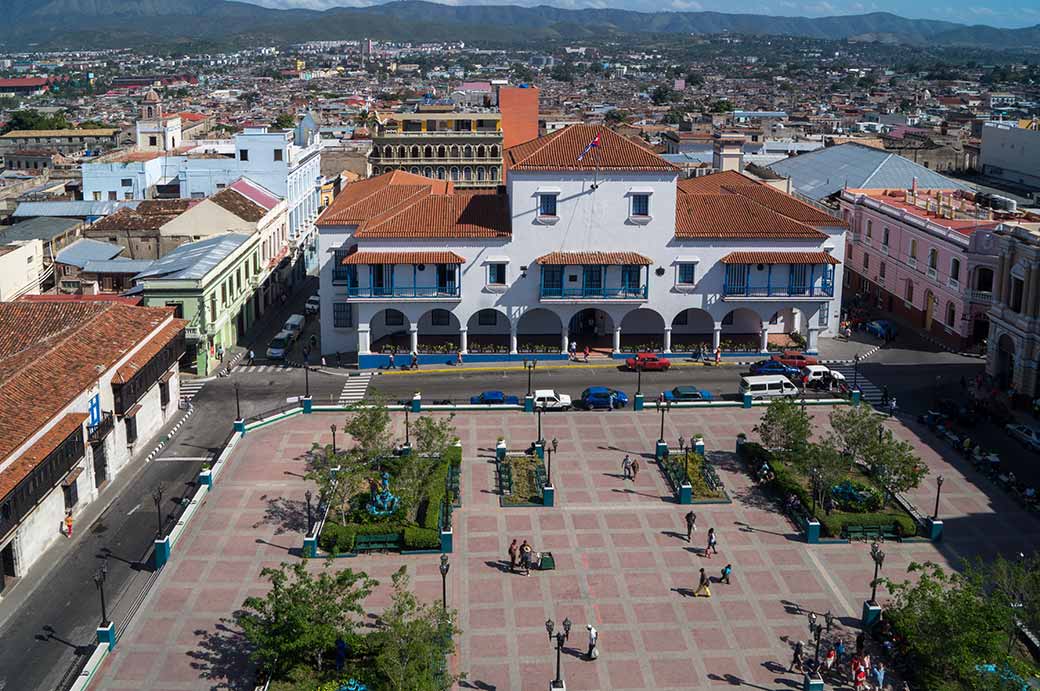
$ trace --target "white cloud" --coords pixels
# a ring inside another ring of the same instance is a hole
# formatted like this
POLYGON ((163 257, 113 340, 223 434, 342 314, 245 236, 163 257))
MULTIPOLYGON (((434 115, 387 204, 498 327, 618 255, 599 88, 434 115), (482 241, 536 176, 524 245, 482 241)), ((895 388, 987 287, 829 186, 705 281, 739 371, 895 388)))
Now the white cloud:
POLYGON ((681 11, 699 11, 703 10, 703 5, 695 0, 671 0, 669 7, 674 10, 681 11))

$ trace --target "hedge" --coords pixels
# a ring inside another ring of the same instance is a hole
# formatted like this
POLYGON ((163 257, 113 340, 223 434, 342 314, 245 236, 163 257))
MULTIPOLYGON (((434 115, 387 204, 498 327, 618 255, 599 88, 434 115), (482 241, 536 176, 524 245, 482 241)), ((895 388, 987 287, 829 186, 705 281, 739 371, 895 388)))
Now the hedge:
POLYGON ((917 525, 912 517, 904 513, 886 512, 876 513, 834 513, 822 517, 821 525, 825 527, 826 533, 831 536, 840 536, 845 526, 895 526, 900 537, 907 537, 914 536, 917 531, 917 525))
POLYGON ((440 534, 438 529, 433 529, 409 527, 403 528, 403 539, 404 549, 411 550, 440 549, 441 544, 440 539, 440 534))

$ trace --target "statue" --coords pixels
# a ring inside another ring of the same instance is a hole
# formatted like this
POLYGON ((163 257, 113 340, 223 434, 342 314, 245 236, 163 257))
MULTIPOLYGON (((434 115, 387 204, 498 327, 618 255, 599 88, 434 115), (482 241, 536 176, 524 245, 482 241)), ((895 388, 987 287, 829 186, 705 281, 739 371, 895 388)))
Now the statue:
POLYGON ((368 691, 368 687, 355 679, 351 678, 347 683, 339 687, 338 691, 368 691))
POLYGON ((370 488, 371 498, 366 508, 370 515, 377 516, 385 516, 394 513, 397 509, 399 505, 399 498, 391 493, 389 482, 390 478, 389 473, 384 471, 382 475, 381 491, 376 492, 376 487, 374 481, 370 483, 370 488))

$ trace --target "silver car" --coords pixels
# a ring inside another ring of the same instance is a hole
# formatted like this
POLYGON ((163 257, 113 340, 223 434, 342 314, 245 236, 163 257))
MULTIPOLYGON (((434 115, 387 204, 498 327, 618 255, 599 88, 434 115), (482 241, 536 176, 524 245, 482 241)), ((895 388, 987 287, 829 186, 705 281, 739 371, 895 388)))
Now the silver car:
POLYGON ((1028 448, 1034 451, 1040 451, 1040 430, 1023 424, 1014 423, 1006 425, 1006 431, 1013 437, 1028 448))

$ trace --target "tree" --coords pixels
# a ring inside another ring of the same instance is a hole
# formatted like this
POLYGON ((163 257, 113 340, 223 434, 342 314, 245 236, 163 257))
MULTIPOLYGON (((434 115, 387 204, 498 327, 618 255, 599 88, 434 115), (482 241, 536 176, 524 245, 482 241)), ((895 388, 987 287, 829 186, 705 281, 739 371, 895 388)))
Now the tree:
POLYGON ((759 435, 763 446, 777 454, 785 461, 792 462, 797 455, 805 451, 810 434, 810 422, 807 415, 796 402, 788 399, 775 399, 768 407, 759 424, 754 427, 754 431, 759 435))
POLYGON ((709 109, 711 113, 726 113, 735 110, 733 105, 728 99, 719 99, 712 104, 709 109))
POLYGON ((390 427, 391 421, 389 410, 382 401, 369 399, 365 404, 354 408, 353 414, 345 423, 343 430, 352 437, 355 442, 357 451, 367 460, 376 460, 390 455, 393 447, 393 439, 390 427))
MULTIPOLYGON (((401 459, 395 482, 395 492, 400 498, 405 508, 405 514, 414 519, 418 518, 418 504, 424 493, 428 482, 436 467, 443 463, 449 448, 453 446, 457 438, 456 430, 453 424, 453 414, 446 418, 427 416, 420 417, 414 422, 415 452, 401 459)), ((427 511, 437 511, 439 507, 427 507, 427 511)))
POLYGON ((869 447, 876 442, 881 425, 879 417, 871 407, 866 405, 833 408, 829 417, 833 442, 843 453, 847 454, 852 462, 862 462, 869 447))
POLYGON ((830 438, 820 443, 809 445, 806 453, 799 456, 800 461, 798 465, 811 474, 814 469, 818 472, 819 484, 811 490, 816 493, 818 502, 823 503, 823 496, 833 487, 839 484, 847 477, 851 467, 851 462, 848 456, 842 453, 830 438))
POLYGON ((704 79, 701 74, 690 70, 685 76, 685 82, 687 87, 696 87, 704 85, 704 79))
POLYGON ((320 673, 326 655, 334 646, 338 638, 354 639, 356 619, 364 614, 361 603, 379 583, 363 573, 345 569, 334 574, 330 572, 331 560, 326 562, 324 570, 315 575, 307 571, 307 560, 302 560, 291 565, 283 563, 277 568, 264 568, 260 575, 271 582, 271 590, 263 597, 248 597, 243 604, 243 611, 236 614, 236 620, 253 649, 251 657, 260 668, 279 678, 300 665, 313 665, 320 673))
POLYGON ((604 116, 605 121, 610 124, 617 124, 625 122, 626 117, 624 112, 617 109, 610 109, 604 116))
POLYGON ((4 133, 17 130, 36 130, 69 129, 70 125, 63 113, 43 114, 35 110, 19 110, 12 112, 3 130, 4 133))
POLYGON ((386 688, 395 690, 422 691, 448 691, 462 678, 449 672, 446 658, 454 652, 453 636, 461 632, 452 624, 455 612, 446 612, 440 606, 421 603, 409 589, 410 579, 404 565, 392 576, 393 592, 390 606, 379 619, 379 631, 374 633, 375 667, 386 688))
POLYGON ((918 486, 928 471, 927 466, 922 462, 909 442, 895 438, 890 430, 879 439, 875 438, 868 447, 865 456, 865 461, 871 473, 883 487, 894 493, 905 492, 918 486))
POLYGON ((276 129, 286 130, 295 128, 296 124, 295 116, 286 112, 287 113, 282 113, 276 117, 273 123, 273 127, 276 129))
POLYGON ((679 94, 669 87, 662 85, 658 85, 651 93, 651 100, 656 105, 663 105, 671 103, 679 99, 679 94))
POLYGON ((568 61, 559 63, 552 68, 550 75, 554 80, 564 82, 569 82, 573 81, 575 72, 573 64, 568 61))
POLYGON ((77 125, 77 129, 103 129, 111 127, 108 124, 98 120, 89 120, 81 122, 77 125))

